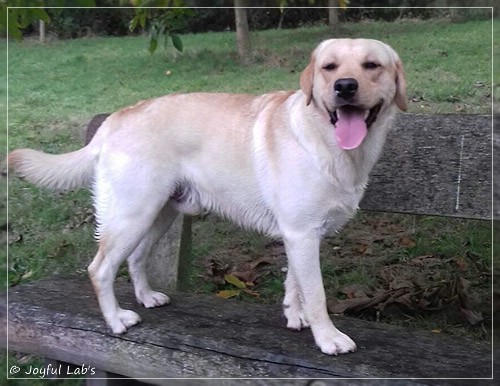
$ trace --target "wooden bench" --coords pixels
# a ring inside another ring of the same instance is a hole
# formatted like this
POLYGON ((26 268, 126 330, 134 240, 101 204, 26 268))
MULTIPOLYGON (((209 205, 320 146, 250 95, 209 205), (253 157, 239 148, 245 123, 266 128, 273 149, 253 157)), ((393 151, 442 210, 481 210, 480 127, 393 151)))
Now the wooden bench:
MULTIPOLYGON (((492 344, 344 317, 335 317, 336 325, 356 340, 359 349, 355 353, 333 357, 323 355, 315 346, 310 331, 294 332, 286 329, 280 305, 251 304, 180 292, 170 292, 172 305, 156 309, 144 309, 136 304, 130 284, 117 280, 116 289, 119 302, 125 307, 139 311, 144 321, 121 336, 114 336, 104 323, 89 281, 86 277, 56 277, 11 288, 0 300, 0 314, 4 336, 8 332, 8 349, 42 356, 58 363, 90 366, 96 374, 88 378, 88 384, 111 383, 116 375, 145 380, 149 383, 176 385, 174 381, 165 378, 201 377, 212 378, 408 378, 399 381, 399 385, 446 384, 446 381, 417 380, 421 378, 492 378, 492 344)), ((370 210, 489 219, 492 214, 492 117, 480 115, 427 115, 403 114, 398 117, 395 128, 386 145, 384 155, 372 173, 372 180, 360 208, 370 210)), ((189 220, 180 219, 149 260, 157 287, 176 286, 176 269, 169 271, 168 267, 178 267, 178 257, 189 242, 189 220)), ((233 385, 231 380, 217 380, 210 384, 233 385)), ((305 380, 292 380, 286 384, 305 385, 305 380)), ((500 208, 494 207, 493 214, 498 217, 500 208)), ((316 383, 327 385, 327 380, 316 383)), ((495 148, 499 144, 495 135, 495 148)))

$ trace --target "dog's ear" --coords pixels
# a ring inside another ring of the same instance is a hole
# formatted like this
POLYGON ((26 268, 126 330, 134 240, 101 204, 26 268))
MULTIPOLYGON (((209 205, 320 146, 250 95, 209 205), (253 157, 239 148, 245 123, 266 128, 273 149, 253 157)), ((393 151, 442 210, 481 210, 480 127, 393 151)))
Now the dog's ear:
POLYGON ((396 69, 396 91, 395 95, 394 100, 399 109, 403 111, 407 111, 406 88, 406 81, 402 61, 398 58, 395 65, 396 69))
POLYGON ((310 105, 313 95, 314 74, 315 60, 315 53, 313 53, 310 62, 307 66, 303 71, 300 78, 300 85, 302 90, 306 96, 306 105, 310 105))

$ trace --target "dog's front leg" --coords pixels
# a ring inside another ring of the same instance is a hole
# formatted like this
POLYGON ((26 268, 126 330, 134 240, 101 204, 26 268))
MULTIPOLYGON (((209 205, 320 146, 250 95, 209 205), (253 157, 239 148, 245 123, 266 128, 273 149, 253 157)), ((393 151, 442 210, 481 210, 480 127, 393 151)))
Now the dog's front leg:
MULTIPOLYGON (((292 288, 298 288, 300 292, 300 296, 298 299, 302 300, 303 313, 306 319, 309 323, 316 343, 323 353, 330 355, 336 355, 340 353, 347 353, 356 349, 356 345, 349 337, 338 330, 333 324, 327 312, 326 301, 321 272, 319 255, 320 237, 312 232, 308 234, 296 234, 292 236, 285 236, 284 241, 289 264, 289 273, 287 279, 287 284, 286 288, 287 292, 292 288)), ((292 296, 293 294, 286 293, 285 299, 292 296)))
POLYGON ((283 308, 284 314, 287 320, 287 328, 294 330, 300 330, 303 328, 310 326, 304 313, 303 301, 298 284, 291 269, 289 268, 285 282, 285 296, 283 302, 283 308))

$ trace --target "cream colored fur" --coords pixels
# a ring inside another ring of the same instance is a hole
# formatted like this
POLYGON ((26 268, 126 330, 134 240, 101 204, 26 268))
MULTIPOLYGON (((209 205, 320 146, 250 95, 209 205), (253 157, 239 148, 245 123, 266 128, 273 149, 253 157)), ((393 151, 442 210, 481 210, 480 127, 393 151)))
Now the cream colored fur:
POLYGON ((179 212, 193 214, 203 210, 211 210, 228 217, 242 226, 253 228, 284 240, 289 266, 285 287, 284 309, 288 328, 297 329, 310 326, 317 345, 326 355, 355 351, 356 345, 349 337, 336 329, 328 316, 319 262, 320 238, 327 233, 339 230, 355 212, 362 197, 371 170, 380 155, 396 108, 406 109, 404 76, 401 61, 390 47, 377 40, 326 40, 317 47, 301 77, 301 90, 269 93, 260 96, 200 93, 172 95, 140 102, 113 114, 104 122, 89 145, 76 152, 60 155, 50 155, 26 149, 16 150, 9 155, 9 165, 30 182, 53 189, 71 189, 92 184, 97 221, 98 253, 88 269, 104 318, 115 334, 123 333, 141 320, 135 312, 120 308, 113 291, 113 282, 120 264, 127 259, 137 299, 148 308, 169 303, 169 297, 151 289, 146 280, 144 258, 152 245, 169 227, 179 212), (337 144, 329 114, 338 108, 333 85, 340 78, 355 78, 359 85, 356 96, 357 104, 367 111, 383 100, 382 107, 362 144, 354 150, 343 150, 337 144), (365 68, 366 61, 378 63, 376 68, 365 68), (333 62, 336 69, 326 69, 333 62))

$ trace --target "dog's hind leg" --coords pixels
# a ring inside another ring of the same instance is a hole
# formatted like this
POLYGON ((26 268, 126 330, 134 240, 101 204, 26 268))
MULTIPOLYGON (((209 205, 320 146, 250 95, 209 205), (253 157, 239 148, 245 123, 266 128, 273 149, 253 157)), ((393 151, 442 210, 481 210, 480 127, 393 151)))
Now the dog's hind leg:
POLYGON ((100 243, 99 249, 94 259, 88 268, 89 275, 91 279, 99 304, 102 313, 106 322, 115 334, 125 333, 127 328, 140 322, 140 316, 134 312, 130 310, 121 309, 114 294, 113 282, 117 271, 121 263, 125 258, 113 251, 109 251, 104 238, 100 243))
POLYGON ((167 203, 160 212, 152 226, 139 245, 127 259, 130 274, 133 284, 136 297, 139 303, 143 304, 147 308, 157 307, 170 303, 169 297, 161 292, 153 291, 149 285, 146 273, 146 267, 147 257, 153 247, 172 225, 178 214, 171 204, 167 203))
POLYGON ((114 333, 124 333, 128 327, 135 325, 140 321, 139 315, 132 311, 120 308, 114 293, 114 279, 120 266, 134 251, 149 231, 168 198, 168 193, 165 194, 158 189, 146 168, 137 171, 132 182, 128 173, 116 173, 119 169, 111 170, 113 174, 107 173, 97 173, 95 188, 95 198, 96 216, 98 224, 97 233, 99 240, 99 250, 93 261, 87 268, 98 299, 101 310, 106 321, 114 333))

